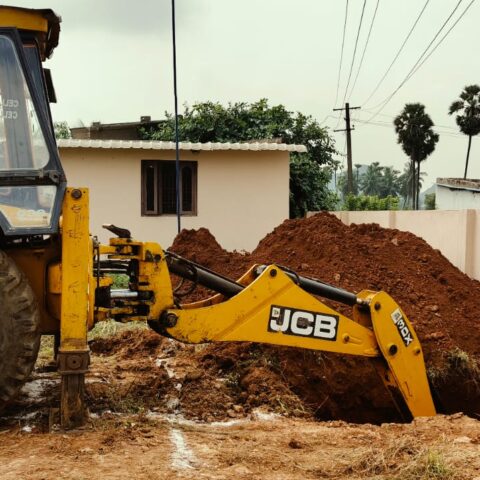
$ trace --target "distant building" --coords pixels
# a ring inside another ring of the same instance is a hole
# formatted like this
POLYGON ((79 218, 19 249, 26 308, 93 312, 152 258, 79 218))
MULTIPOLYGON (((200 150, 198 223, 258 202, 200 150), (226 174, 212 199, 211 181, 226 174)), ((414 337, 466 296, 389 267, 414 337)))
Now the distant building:
POLYGON ((157 120, 151 120, 151 116, 142 116, 139 122, 113 123, 109 124, 103 124, 100 122, 94 122, 88 127, 79 127, 70 129, 71 133, 73 139, 84 139, 107 140, 141 140, 140 128, 144 128, 146 130, 153 130, 163 121, 157 120))
POLYGON ((436 185, 436 203, 437 209, 442 210, 480 209, 480 179, 467 179, 467 180, 455 178, 437 178, 436 185))

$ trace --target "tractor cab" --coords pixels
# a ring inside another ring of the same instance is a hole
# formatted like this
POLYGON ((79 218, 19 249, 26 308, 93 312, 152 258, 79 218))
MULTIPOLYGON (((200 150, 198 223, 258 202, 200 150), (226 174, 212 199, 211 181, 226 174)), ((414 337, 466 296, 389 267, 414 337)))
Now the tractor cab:
POLYGON ((0 6, 0 236, 11 237, 52 234, 57 232, 61 207, 66 181, 57 150, 49 104, 55 97, 49 71, 42 68, 42 62, 49 57, 58 42, 60 18, 50 10, 35 10, 0 6))

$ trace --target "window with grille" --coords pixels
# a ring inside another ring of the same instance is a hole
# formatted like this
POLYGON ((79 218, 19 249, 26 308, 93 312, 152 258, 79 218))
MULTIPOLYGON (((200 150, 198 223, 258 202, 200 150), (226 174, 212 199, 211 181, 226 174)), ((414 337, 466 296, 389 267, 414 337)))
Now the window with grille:
MULTIPOLYGON (((142 215, 163 215, 176 214, 176 166, 175 161, 149 160, 144 160, 141 165, 142 171, 142 215)), ((180 203, 182 215, 196 215, 197 211, 197 162, 180 161, 180 203)))

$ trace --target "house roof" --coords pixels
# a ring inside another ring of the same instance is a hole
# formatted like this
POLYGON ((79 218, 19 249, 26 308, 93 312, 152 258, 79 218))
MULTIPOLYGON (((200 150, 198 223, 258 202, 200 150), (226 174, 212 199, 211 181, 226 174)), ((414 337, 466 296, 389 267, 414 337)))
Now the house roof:
MULTIPOLYGON (((240 143, 222 142, 195 143, 187 142, 180 142, 179 145, 180 150, 199 151, 223 151, 227 150, 238 151, 270 151, 307 152, 307 148, 303 145, 263 142, 254 142, 250 143, 244 142, 240 143)), ((163 141, 127 140, 104 140, 82 139, 57 139, 58 148, 87 148, 120 149, 135 149, 158 150, 175 150, 175 143, 163 141)))
POLYGON ((480 179, 472 179, 450 178, 437 178, 436 182, 437 186, 446 187, 451 189, 460 190, 480 191, 480 179))

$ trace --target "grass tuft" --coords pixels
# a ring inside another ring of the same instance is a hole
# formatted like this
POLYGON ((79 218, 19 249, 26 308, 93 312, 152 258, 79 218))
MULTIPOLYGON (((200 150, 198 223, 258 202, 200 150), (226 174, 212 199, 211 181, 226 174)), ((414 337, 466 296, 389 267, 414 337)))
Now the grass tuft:
POLYGON ((96 324, 92 330, 88 333, 88 339, 91 340, 101 338, 107 338, 117 334, 117 333, 128 330, 142 329, 147 329, 148 327, 146 323, 140 322, 129 322, 125 323, 117 322, 113 320, 105 320, 96 324))
POLYGON ((396 480, 453 480, 458 477, 456 473, 447 464, 443 456, 440 452, 433 450, 428 450, 417 457, 414 462, 405 469, 401 474, 396 477, 396 480))
POLYGON ((480 373, 480 369, 476 360, 466 352, 459 348, 455 348, 447 353, 446 361, 449 367, 454 370, 461 373, 468 373, 473 374, 477 377, 480 373))
POLYGON ((432 366, 428 368, 427 373, 429 379, 432 385, 438 386, 443 384, 450 378, 460 377, 473 383, 478 389, 480 384, 480 366, 477 360, 468 353, 457 347, 447 352, 444 357, 444 361, 442 366, 432 366))
POLYGON ((377 478, 393 480, 454 480, 460 477, 447 462, 439 451, 425 448, 414 440, 400 438, 396 443, 380 448, 372 448, 357 450, 358 454, 354 454, 351 462, 343 468, 342 474, 363 478, 377 478))

